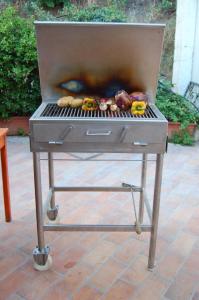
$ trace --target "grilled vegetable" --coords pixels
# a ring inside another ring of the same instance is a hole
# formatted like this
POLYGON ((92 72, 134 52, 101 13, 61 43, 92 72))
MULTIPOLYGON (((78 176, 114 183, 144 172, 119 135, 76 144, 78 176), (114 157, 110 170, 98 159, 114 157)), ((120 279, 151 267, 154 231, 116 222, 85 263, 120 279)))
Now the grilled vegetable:
POLYGON ((106 111, 108 108, 108 104, 107 106, 106 102, 102 103, 104 102, 100 103, 99 107, 101 111, 106 111))
POLYGON ((145 113, 146 105, 145 101, 134 101, 132 104, 131 109, 131 113, 134 115, 143 115, 145 113))
POLYGON ((89 111, 93 111, 98 109, 98 106, 94 98, 84 98, 82 108, 82 110, 89 111))
POLYGON ((147 101, 147 95, 142 92, 134 92, 129 95, 131 100, 134 101, 147 101))
POLYGON ((57 101, 57 105, 60 107, 65 107, 70 106, 72 101, 73 101, 74 98, 71 96, 66 96, 61 98, 57 101))
POLYGON ((115 96, 115 101, 118 107, 123 110, 128 110, 131 106, 132 101, 131 101, 129 96, 127 92, 123 90, 120 91, 119 90, 115 96))
POLYGON ((81 107, 83 103, 83 100, 79 98, 76 98, 72 100, 70 106, 73 108, 81 107))
POLYGON ((114 112, 118 110, 118 108, 117 104, 114 103, 110 105, 110 109, 113 113, 114 112))

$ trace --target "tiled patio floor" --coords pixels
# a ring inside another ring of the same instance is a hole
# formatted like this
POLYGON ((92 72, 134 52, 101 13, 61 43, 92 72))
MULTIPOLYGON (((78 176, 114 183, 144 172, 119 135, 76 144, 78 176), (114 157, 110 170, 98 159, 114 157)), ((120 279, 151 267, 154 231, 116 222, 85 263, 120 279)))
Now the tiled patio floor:
MULTIPOLYGON (((36 244, 36 233, 33 184, 32 159, 27 138, 9 138, 8 144, 9 156, 9 167, 12 203, 13 222, 9 224, 4 222, 3 206, 0 200, 0 300, 38 300, 42 299, 79 300, 91 300, 102 299, 111 300, 144 299, 148 300, 163 299, 177 300, 191 299, 195 300, 199 299, 199 145, 192 147, 186 147, 169 145, 169 151, 165 158, 158 242, 157 247, 157 266, 153 272, 146 271, 147 261, 149 234, 145 233, 138 237, 135 233, 65 233, 56 232, 46 233, 46 243, 50 244, 53 261, 53 265, 51 270, 44 272, 35 271, 32 266, 32 251, 36 244)), ((57 193, 57 201, 60 207, 61 220, 70 223, 132 223, 132 201, 130 195, 122 193, 106 193, 57 193)), ((56 163, 56 179, 63 184, 99 184, 119 184, 123 181, 138 184, 140 179, 139 169, 140 163, 136 162, 61 162, 56 163)), ((148 162, 148 188, 150 197, 154 174, 153 170, 154 162, 148 162)), ((43 183, 44 191, 47 191, 47 163, 43 160, 42 167, 44 178, 43 183)))

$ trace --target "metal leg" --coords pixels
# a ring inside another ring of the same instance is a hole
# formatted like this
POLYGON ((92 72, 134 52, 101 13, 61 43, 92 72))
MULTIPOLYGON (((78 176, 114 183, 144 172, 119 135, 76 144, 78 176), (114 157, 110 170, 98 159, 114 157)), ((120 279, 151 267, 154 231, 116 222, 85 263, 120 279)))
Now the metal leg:
POLYGON ((154 190, 153 206, 152 219, 152 224, 150 241, 149 254, 148 264, 148 268, 152 270, 154 267, 155 258, 156 244, 157 236, 158 222, 159 214, 160 198, 161 186, 162 176, 163 158, 163 154, 157 154, 156 165, 155 183, 154 190))
POLYGON ((145 188, 146 186, 146 178, 147 162, 147 154, 143 154, 142 166, 141 181, 141 185, 142 191, 140 192, 140 196, 139 213, 139 221, 141 225, 143 223, 144 207, 145 188))
POLYGON ((48 258, 49 251, 49 247, 45 247, 44 236, 43 224, 42 199, 41 178, 40 158, 40 154, 36 152, 33 152, 33 163, 34 173, 35 193, 35 197, 36 213, 37 229, 38 245, 33 251, 33 256, 35 263, 35 268, 37 269, 41 268, 46 265, 48 258))
MULTIPOLYGON (((54 186, 54 173, 53 158, 53 153, 49 152, 48 155, 48 163, 49 179, 49 188, 53 188, 54 186)), ((54 192, 51 198, 50 205, 51 208, 53 208, 55 207, 55 199, 54 192)))
POLYGON ((51 220, 55 220, 57 216, 58 212, 58 206, 55 206, 55 198, 54 189, 54 174, 53 157, 53 153, 49 152, 48 155, 48 162, 49 180, 49 188, 50 188, 53 190, 52 195, 50 201, 50 207, 47 212, 48 218, 51 220))

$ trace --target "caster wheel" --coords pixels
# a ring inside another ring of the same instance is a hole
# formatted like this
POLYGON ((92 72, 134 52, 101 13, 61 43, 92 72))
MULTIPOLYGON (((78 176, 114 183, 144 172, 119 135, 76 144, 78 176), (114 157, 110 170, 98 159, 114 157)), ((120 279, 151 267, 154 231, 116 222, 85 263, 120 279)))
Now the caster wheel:
POLYGON ((48 225, 53 224, 51 225, 56 224, 60 224, 60 217, 58 214, 57 217, 53 220, 52 220, 48 218, 46 220, 46 224, 50 224, 48 225))
POLYGON ((49 254, 48 257, 48 258, 45 265, 40 265, 35 262, 34 262, 33 266, 35 270, 36 269, 38 271, 46 271, 50 269, 52 265, 52 258, 49 254))
POLYGON ((142 232, 141 227, 139 222, 135 222, 135 226, 136 226, 135 230, 138 235, 140 235, 142 232))
POLYGON ((59 208, 57 204, 54 208, 49 208, 47 211, 47 216, 49 220, 54 221, 55 221, 58 215, 58 210, 59 208))
POLYGON ((148 271, 153 272, 156 266, 156 264, 155 262, 153 267, 149 267, 148 265, 148 271))

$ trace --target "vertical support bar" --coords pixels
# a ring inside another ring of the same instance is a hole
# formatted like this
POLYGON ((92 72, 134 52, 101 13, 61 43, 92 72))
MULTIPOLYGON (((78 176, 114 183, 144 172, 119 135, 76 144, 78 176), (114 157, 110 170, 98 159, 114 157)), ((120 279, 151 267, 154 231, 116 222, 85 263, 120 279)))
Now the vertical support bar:
POLYGON ((43 220, 42 198, 41 179, 40 157, 40 153, 38 152, 33 152, 33 162, 34 176, 35 192, 35 196, 36 214, 37 228, 38 244, 38 248, 41 252, 44 247, 45 247, 44 240, 43 220))
POLYGON ((9 181, 8 170, 7 152, 6 137, 5 135, 4 138, 4 145, 1 150, 1 156, 2 174, 3 188, 4 200, 5 214, 5 218, 6 222, 10 222, 11 220, 11 214, 10 197, 9 181))
POLYGON ((154 267, 155 258, 156 244, 157 236, 158 222, 159 214, 160 200, 161 186, 162 176, 163 158, 163 154, 157 154, 156 165, 155 181, 154 192, 153 204, 152 219, 152 224, 150 242, 149 252, 148 267, 149 269, 153 269, 154 267))
POLYGON ((144 153, 142 159, 142 163, 141 180, 141 184, 142 190, 140 194, 140 198, 139 211, 139 221, 141 225, 143 223, 144 207, 145 187, 146 189, 146 179, 147 163, 147 154, 144 153))
MULTIPOLYGON (((48 164, 49 180, 49 188, 54 188, 54 172, 53 157, 53 153, 49 152, 48 155, 48 164)), ((52 196, 50 202, 50 208, 53 209, 55 208, 55 195, 53 190, 52 196)))

